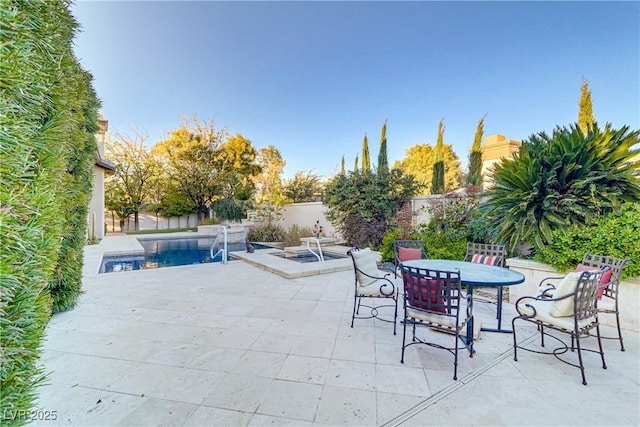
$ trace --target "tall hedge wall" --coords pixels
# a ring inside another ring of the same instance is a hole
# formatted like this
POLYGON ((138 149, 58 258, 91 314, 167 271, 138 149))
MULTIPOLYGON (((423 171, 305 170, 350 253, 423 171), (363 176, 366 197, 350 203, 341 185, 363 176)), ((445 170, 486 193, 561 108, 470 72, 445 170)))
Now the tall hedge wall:
POLYGON ((2 425, 25 425, 28 420, 21 415, 32 409, 38 386, 46 376, 37 365, 44 328, 54 308, 58 310, 72 307, 80 293, 80 274, 93 164, 95 160, 95 139, 93 134, 97 128, 97 111, 99 103, 91 85, 91 77, 81 69, 72 52, 72 40, 77 26, 68 9, 68 2, 57 0, 0 0, 0 282, 0 410, 2 425))

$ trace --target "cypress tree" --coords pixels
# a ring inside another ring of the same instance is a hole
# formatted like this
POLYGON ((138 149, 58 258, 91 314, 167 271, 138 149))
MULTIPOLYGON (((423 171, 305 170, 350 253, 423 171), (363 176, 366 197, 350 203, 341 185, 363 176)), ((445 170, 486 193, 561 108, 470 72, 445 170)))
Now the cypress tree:
POLYGON ((443 156, 443 141, 444 129, 443 120, 441 120, 438 125, 438 133, 437 140, 434 152, 434 165, 431 192, 433 194, 439 194, 444 193, 444 186, 445 170, 443 156))
POLYGON ((483 183, 482 174, 482 163, 481 142, 483 135, 484 117, 479 120, 469 158, 469 172, 466 179, 467 185, 478 187, 482 187, 483 183))
POLYGON ((345 175, 346 174, 345 165, 345 160, 344 153, 341 160, 341 169, 340 173, 341 175, 345 175))
POLYGON ((386 134, 386 120, 382 127, 380 145, 378 159, 378 174, 382 175, 386 175, 388 172, 388 154, 386 134))
POLYGON ((354 168, 354 172, 357 172, 359 169, 359 159, 357 154, 355 158, 354 168))
POLYGON ((584 134, 588 133, 588 131, 592 129, 595 122, 595 119, 593 115, 592 107, 591 92, 588 86, 588 83, 583 76, 581 84, 581 94, 579 102, 578 125, 584 134))
POLYGON ((365 171, 369 171, 371 168, 371 163, 367 137, 365 132, 364 140, 363 138, 362 155, 362 170, 365 171))

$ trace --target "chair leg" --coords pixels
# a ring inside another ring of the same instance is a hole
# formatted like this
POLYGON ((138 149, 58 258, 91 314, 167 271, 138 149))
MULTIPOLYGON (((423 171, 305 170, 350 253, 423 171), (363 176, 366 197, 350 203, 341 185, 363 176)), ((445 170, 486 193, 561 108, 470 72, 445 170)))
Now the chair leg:
POLYGON ((607 369, 606 363, 605 361, 604 354, 602 346, 601 336, 600 333, 599 326, 600 325, 596 326, 596 333, 598 341, 600 356, 601 354, 602 365, 603 369, 607 369))
POLYGON ((354 294, 354 301, 352 317, 351 328, 353 328, 355 316, 356 314, 357 296, 358 295, 354 294))
POLYGON ((621 329, 619 315, 619 313, 616 309, 616 314, 615 312, 616 317, 616 321, 617 327, 621 350, 622 351, 624 352, 625 350, 623 342, 622 334, 621 329))
POLYGON ((518 317, 514 317, 512 320, 512 325, 513 345, 514 357, 514 361, 517 361, 517 342, 516 333, 515 322, 518 317))
POLYGON ((404 363, 404 357, 406 338, 406 331, 407 319, 405 315, 403 325, 403 339, 402 346, 401 363, 404 363))
MULTIPOLYGON (((579 364, 579 368, 581 372, 582 379, 582 383, 583 385, 587 385, 587 381, 586 380, 584 367, 581 350, 580 339, 578 335, 576 334, 575 336, 575 340, 578 354, 579 364)), ((572 334, 572 343, 574 338, 572 334)))
POLYGON ((396 297, 394 300, 395 304, 394 313, 394 327, 393 325, 394 331, 394 335, 396 335, 397 314, 397 309, 398 301, 397 294, 396 297))
POLYGON ((460 337, 459 333, 459 329, 456 330, 455 340, 455 344, 454 363, 454 370, 453 381, 457 380, 457 376, 458 358, 459 341, 460 337))

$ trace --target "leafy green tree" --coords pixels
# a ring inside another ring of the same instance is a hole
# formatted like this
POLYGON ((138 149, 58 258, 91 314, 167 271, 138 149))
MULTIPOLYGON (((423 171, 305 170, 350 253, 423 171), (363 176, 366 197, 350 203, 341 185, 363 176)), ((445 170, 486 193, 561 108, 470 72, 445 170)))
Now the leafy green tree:
POLYGON ((388 181, 384 182, 380 181, 369 171, 360 171, 350 172, 344 175, 340 174, 333 177, 328 181, 323 198, 323 202, 328 208, 326 215, 334 227, 338 229, 349 245, 356 245, 362 247, 369 246, 375 249, 379 246, 387 230, 393 226, 396 215, 407 200, 417 192, 417 186, 412 176, 403 174, 402 170, 394 168, 390 172, 388 181))
POLYGON ((150 194, 152 190, 152 182, 161 173, 160 165, 145 144, 146 137, 136 131, 131 135, 116 131, 115 138, 106 138, 105 151, 108 158, 113 159, 116 164, 116 168, 113 174, 107 178, 107 181, 113 181, 114 185, 107 186, 107 191, 118 190, 107 197, 114 202, 115 197, 124 197, 120 204, 127 207, 134 216, 134 222, 135 230, 139 230, 139 213, 145 203, 151 202, 150 194))
POLYGON ((322 194, 323 189, 323 185, 319 176, 311 171, 302 171, 304 170, 295 172, 294 177, 290 180, 286 181, 283 188, 283 193, 286 198, 294 203, 311 202, 319 200, 322 194))
POLYGON ((555 128, 551 136, 543 132, 533 135, 525 141, 512 159, 504 159, 494 167, 495 187, 488 191, 488 199, 483 206, 493 224, 497 225, 496 240, 508 243, 512 250, 518 243, 531 244, 539 248, 553 241, 552 231, 556 229, 565 230, 572 224, 590 224, 596 217, 618 210, 623 201, 636 202, 640 199, 640 180, 633 172, 640 166, 640 162, 632 160, 640 151, 636 146, 640 141, 640 131, 630 131, 628 125, 616 131, 608 123, 602 132, 594 123, 593 131, 585 135, 576 125, 555 128))
POLYGON ((596 121, 593 115, 591 95, 591 91, 588 86, 588 82, 583 77, 581 83, 581 94, 579 102, 578 124, 583 133, 587 133, 591 129, 592 129, 596 121))
POLYGON ((371 162, 370 158, 368 142, 366 134, 366 132, 363 140, 362 151, 362 170, 370 171, 371 169, 371 162))
POLYGON ((184 119, 180 128, 172 132, 169 138, 154 145, 152 152, 162 159, 168 170, 170 178, 177 191, 185 195, 197 206, 198 220, 208 216, 208 206, 223 194, 224 186, 224 179, 229 174, 221 167, 225 157, 221 153, 221 147, 227 136, 227 129, 217 129, 213 121, 201 122, 195 117, 190 120, 184 119))
POLYGON ((482 169, 482 160, 481 143, 483 135, 484 123, 484 117, 479 120, 469 158, 469 173, 467 174, 466 181, 469 186, 482 188, 483 184, 482 169))
POLYGON ((378 174, 381 179, 387 179, 389 170, 388 157, 388 153, 386 133, 387 127, 386 119, 381 130, 381 134, 380 145, 379 149, 377 170, 378 174))
MULTIPOLYGON (((401 168, 405 173, 413 176, 422 189, 421 192, 427 194, 432 182, 435 156, 433 148, 428 144, 419 144, 411 147, 407 150, 404 159, 394 163, 394 167, 401 168)), ((458 188, 461 174, 460 166, 460 162, 457 156, 453 151, 452 146, 448 144, 444 144, 443 149, 443 156, 446 171, 445 173, 446 187, 452 190, 458 188)))
POLYGON ((283 194, 283 181, 282 176, 286 162, 279 151, 273 144, 259 150, 258 157, 258 163, 262 172, 253 178, 257 192, 255 198, 258 210, 260 210, 267 219, 269 223, 281 215, 282 208, 285 203, 285 198, 283 194))
POLYGON ((431 184, 431 194, 440 194, 445 192, 445 168, 443 156, 443 150, 444 128, 443 120, 441 120, 438 125, 438 131, 437 140, 434 152, 434 157, 433 176, 431 184))

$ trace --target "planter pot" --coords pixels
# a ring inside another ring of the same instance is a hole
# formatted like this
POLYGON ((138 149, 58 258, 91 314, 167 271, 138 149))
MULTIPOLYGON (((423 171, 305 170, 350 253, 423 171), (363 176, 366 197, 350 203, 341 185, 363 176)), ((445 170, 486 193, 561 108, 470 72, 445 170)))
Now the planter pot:
MULTIPOLYGON (((543 263, 517 258, 509 258, 506 262, 507 266, 512 269, 521 272, 525 277, 525 282, 521 284, 509 287, 509 302, 513 304, 521 296, 538 294, 538 285, 543 278, 548 277, 556 277, 564 275, 552 267, 543 263)), ((619 295, 620 320, 622 329, 640 332, 640 316, 638 308, 640 305, 640 277, 626 279, 620 283, 619 295)), ((602 315, 599 320, 602 324, 614 327, 616 327, 615 315, 602 315)))

